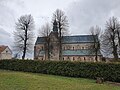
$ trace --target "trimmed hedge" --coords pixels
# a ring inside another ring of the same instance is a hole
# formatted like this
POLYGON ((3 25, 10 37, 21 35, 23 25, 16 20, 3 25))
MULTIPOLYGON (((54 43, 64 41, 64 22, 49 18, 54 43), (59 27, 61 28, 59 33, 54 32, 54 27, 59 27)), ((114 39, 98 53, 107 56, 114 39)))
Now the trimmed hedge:
POLYGON ((61 61, 41 61, 25 60, 1 60, 0 63, 0 69, 2 69, 18 71, 30 72, 37 73, 49 74, 58 75, 73 77, 78 77, 87 78, 96 79, 96 77, 100 77, 104 78, 104 80, 112 81, 116 82, 120 82, 120 63, 99 63, 77 62, 61 61))

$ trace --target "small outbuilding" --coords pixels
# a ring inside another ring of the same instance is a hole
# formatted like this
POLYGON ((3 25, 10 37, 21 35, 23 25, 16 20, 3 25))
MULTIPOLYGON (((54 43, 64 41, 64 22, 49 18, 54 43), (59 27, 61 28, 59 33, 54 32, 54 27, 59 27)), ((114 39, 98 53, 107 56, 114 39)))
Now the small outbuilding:
POLYGON ((5 59, 12 59, 12 52, 10 48, 8 46, 0 45, 0 60, 5 59))

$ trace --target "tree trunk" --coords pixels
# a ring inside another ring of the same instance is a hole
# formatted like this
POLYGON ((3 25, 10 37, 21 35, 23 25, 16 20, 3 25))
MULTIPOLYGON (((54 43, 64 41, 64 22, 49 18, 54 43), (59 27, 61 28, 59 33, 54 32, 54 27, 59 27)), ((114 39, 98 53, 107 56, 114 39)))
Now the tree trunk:
POLYGON ((94 50, 95 48, 94 54, 95 52, 95 57, 96 63, 98 61, 98 57, 99 45, 99 41, 96 40, 96 36, 97 36, 98 39, 98 36, 96 35, 93 35, 94 45, 94 50))
POLYGON ((26 51, 27 39, 27 27, 26 25, 25 35, 24 46, 22 59, 24 60, 25 59, 26 51))
POLYGON ((49 37, 48 40, 48 60, 50 60, 50 46, 49 37))
POLYGON ((96 63, 98 60, 98 50, 96 48, 96 50, 95 53, 96 51, 95 57, 96 63))
POLYGON ((120 48, 120 35, 119 31, 117 31, 118 37, 118 46, 119 44, 118 48, 120 48))
POLYGON ((118 59, 117 47, 118 46, 114 46, 113 50, 114 48, 113 55, 116 62, 118 59))
POLYGON ((45 61, 47 58, 47 51, 48 47, 47 49, 47 43, 44 44, 45 56, 45 61))
POLYGON ((59 60, 62 60, 62 37, 61 32, 61 28, 59 26, 59 31, 60 29, 59 34, 60 32, 59 41, 59 45, 60 43, 59 48, 59 60))
POLYGON ((114 36, 112 37, 113 47, 113 55, 116 62, 118 59, 117 46, 116 44, 115 46, 114 36))

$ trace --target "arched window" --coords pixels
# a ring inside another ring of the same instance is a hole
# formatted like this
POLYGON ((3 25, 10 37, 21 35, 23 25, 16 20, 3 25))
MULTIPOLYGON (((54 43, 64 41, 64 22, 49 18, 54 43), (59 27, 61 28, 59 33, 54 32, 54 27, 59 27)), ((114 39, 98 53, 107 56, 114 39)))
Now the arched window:
POLYGON ((84 49, 84 47, 81 48, 84 49))
POLYGON ((42 45, 41 50, 43 50, 43 46, 42 45))
POLYGON ((68 44, 66 48, 68 49, 66 50, 70 50, 70 46, 68 44))
POLYGON ((67 59, 70 60, 69 56, 68 55, 67 59))
POLYGON ((75 60, 74 56, 73 58, 73 62, 75 60))
POLYGON ((73 49, 74 51, 74 46, 73 49))
POLYGON ((85 60, 86 60, 85 56, 84 59, 85 60))

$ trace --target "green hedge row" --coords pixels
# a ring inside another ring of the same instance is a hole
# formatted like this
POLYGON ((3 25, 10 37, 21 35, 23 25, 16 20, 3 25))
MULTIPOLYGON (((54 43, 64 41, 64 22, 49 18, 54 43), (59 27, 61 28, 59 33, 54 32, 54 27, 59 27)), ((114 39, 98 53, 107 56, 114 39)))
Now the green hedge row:
POLYGON ((119 64, 113 63, 95 63, 81 62, 77 62, 61 61, 41 61, 25 60, 1 60, 0 63, 0 69, 12 70, 19 71, 29 72, 38 73, 50 74, 57 75, 67 76, 74 77, 78 77, 87 78, 96 79, 96 77, 100 77, 104 78, 104 80, 112 81, 116 82, 120 82, 120 64, 118 63, 119 64))

